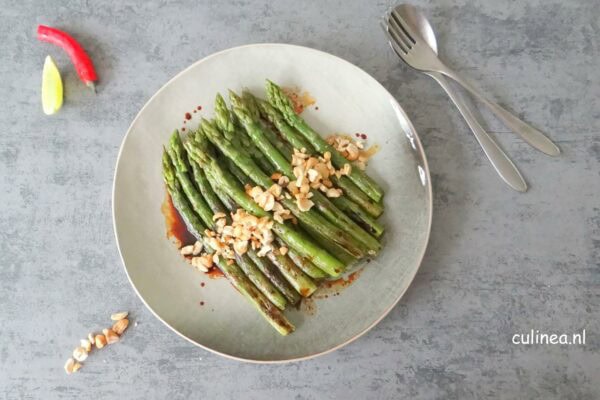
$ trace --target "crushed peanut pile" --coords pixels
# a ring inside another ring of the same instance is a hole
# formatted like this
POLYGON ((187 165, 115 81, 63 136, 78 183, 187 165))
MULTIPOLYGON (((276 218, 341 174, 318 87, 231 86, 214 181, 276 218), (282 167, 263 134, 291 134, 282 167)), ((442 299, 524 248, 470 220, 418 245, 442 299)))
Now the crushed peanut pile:
POLYGON ((216 227, 214 231, 208 229, 204 232, 207 237, 207 242, 214 251, 211 255, 206 252, 202 253, 203 247, 202 243, 197 242, 193 245, 186 246, 180 249, 181 254, 185 256, 191 256, 191 265, 203 272, 208 272, 222 256, 229 264, 233 264, 236 254, 243 255, 251 248, 258 251, 257 255, 262 257, 274 249, 273 244, 274 236, 272 231, 273 221, 268 217, 257 217, 248 213, 242 209, 237 209, 235 213, 229 213, 232 221, 228 226, 226 213, 216 213, 213 217, 216 227))
POLYGON ((207 272, 213 265, 213 260, 212 255, 208 254, 201 254, 203 248, 203 244, 197 240, 193 245, 189 245, 185 246, 180 249, 180 253, 185 257, 189 259, 192 265, 197 269, 203 272, 207 272))
POLYGON ((338 188, 334 188, 330 178, 333 176, 339 177, 347 175, 351 172, 351 164, 345 164, 341 170, 336 170, 331 163, 331 155, 328 151, 321 156, 315 157, 307 154, 305 149, 294 149, 294 153, 292 159, 293 172, 296 179, 287 184, 287 189, 295 197, 298 208, 302 211, 308 211, 314 204, 310 199, 313 195, 310 191, 311 188, 324 192, 327 197, 335 198, 342 195, 342 190, 338 188))
POLYGON ((366 149, 363 141, 356 140, 349 136, 345 135, 331 135, 326 138, 326 141, 345 157, 347 160, 354 162, 359 169, 364 170, 366 167, 368 161, 378 150, 378 146, 374 145, 366 149))
POLYGON ((208 240, 214 239, 214 246, 211 242, 211 248, 216 249, 215 256, 217 257, 222 254, 225 258, 234 259, 234 253, 243 254, 247 252, 249 245, 253 249, 258 251, 258 256, 263 256, 267 253, 272 250, 272 244, 274 237, 272 230, 273 222, 269 217, 257 217, 248 213, 242 209, 237 209, 235 213, 231 213, 232 225, 226 225, 225 213, 215 214, 214 218, 216 221, 217 231, 214 237, 208 240))
POLYGON ((86 339, 80 339, 80 346, 79 346, 73 350, 72 357, 68 359, 64 366, 65 371, 68 375, 74 373, 80 370, 82 366, 82 362, 86 360, 94 345, 98 350, 106 346, 106 345, 115 343, 120 340, 120 337, 128 327, 129 321, 127 318, 129 312, 120 312, 111 315, 111 320, 115 321, 111 328, 107 328, 103 329, 102 334, 97 334, 89 333, 86 339))
POLYGON ((290 211, 284 208, 280 201, 283 195, 283 189, 281 185, 286 185, 289 183, 289 179, 279 173, 274 173, 271 178, 278 181, 269 188, 265 192, 261 187, 248 185, 245 186, 246 193, 262 208, 266 211, 272 211, 274 220, 281 223, 289 219, 295 222, 295 218, 292 216, 290 211))

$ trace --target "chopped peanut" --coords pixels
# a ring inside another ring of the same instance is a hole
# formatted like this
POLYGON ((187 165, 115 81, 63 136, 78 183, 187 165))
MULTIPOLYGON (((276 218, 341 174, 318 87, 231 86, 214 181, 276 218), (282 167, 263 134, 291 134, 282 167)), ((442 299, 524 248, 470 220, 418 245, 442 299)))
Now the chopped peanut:
POLYGON ((129 324, 129 320, 125 318, 115 322, 112 327, 112 331, 113 331, 118 335, 122 335, 124 331, 125 331, 129 324))
MULTIPOLYGON (((124 311, 126 312, 121 312, 115 313, 111 315, 111 320, 116 321, 126 318, 128 316, 128 312, 124 311)), ((186 247, 188 247, 187 245, 186 247)))
POLYGON ((111 329, 103 329, 103 333, 106 338, 106 340, 107 344, 111 344, 115 343, 119 340, 119 336, 111 329))
POLYGON ((103 335, 98 334, 98 335, 95 336, 95 346, 99 349, 103 348, 107 343, 106 337, 103 335))

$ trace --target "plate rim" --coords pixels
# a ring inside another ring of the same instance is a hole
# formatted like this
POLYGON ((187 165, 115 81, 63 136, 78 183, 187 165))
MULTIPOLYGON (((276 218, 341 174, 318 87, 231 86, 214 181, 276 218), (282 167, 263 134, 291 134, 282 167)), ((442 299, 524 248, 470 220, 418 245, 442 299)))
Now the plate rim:
POLYGON ((383 320, 398 303, 412 284, 417 273, 421 267, 430 240, 433 212, 433 192, 429 167, 427 157, 418 134, 407 114, 392 94, 376 79, 370 74, 358 66, 340 57, 325 51, 306 46, 285 43, 265 42, 235 46, 212 53, 194 62, 179 72, 160 87, 144 104, 130 124, 121 142, 115 164, 111 197, 111 206, 113 229, 117 248, 123 269, 131 286, 138 297, 146 307, 155 317, 176 334, 191 343, 205 350, 228 359, 238 361, 255 364, 282 364, 303 361, 328 354, 348 345, 363 336, 383 320), (418 258, 418 265, 410 278, 407 286, 384 312, 368 326, 345 341, 328 349, 308 355, 281 360, 262 360, 237 356, 213 349, 190 338, 180 332, 158 315, 143 297, 132 280, 127 268, 120 245, 115 212, 115 204, 116 182, 121 158, 125 143, 133 127, 151 102, 174 81, 189 70, 199 64, 228 52, 251 47, 289 47, 316 52, 333 58, 357 70, 367 76, 389 95, 397 111, 400 111, 406 122, 413 138, 416 150, 423 162, 423 168, 426 174, 426 190, 428 197, 427 229, 424 247, 418 258))

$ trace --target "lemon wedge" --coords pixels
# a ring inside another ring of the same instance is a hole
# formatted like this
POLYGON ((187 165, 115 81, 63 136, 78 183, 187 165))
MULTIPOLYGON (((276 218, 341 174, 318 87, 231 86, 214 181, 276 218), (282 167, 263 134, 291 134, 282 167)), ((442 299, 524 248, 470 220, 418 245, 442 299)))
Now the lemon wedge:
POLYGON ((60 73, 56 65, 50 56, 47 56, 44 63, 42 81, 42 100, 43 110, 46 115, 51 115, 57 112, 61 107, 63 103, 63 87, 60 73))

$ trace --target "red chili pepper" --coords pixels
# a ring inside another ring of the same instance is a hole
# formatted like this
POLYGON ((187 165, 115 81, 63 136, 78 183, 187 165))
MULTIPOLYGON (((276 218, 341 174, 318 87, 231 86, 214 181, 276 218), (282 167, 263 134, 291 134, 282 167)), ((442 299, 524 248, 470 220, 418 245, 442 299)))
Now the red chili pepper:
POLYGON ((42 25, 39 25, 37 31, 37 37, 39 40, 51 43, 60 47, 66 51, 75 67, 77 74, 82 81, 95 92, 95 86, 93 82, 97 80, 97 76, 92 61, 81 45, 71 36, 65 32, 54 28, 42 25))

